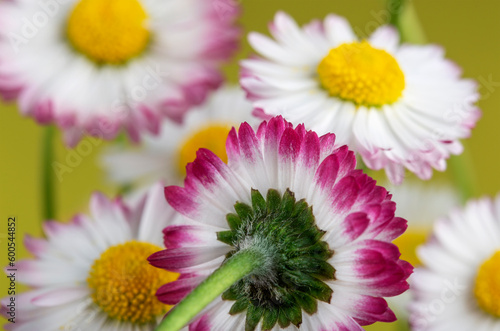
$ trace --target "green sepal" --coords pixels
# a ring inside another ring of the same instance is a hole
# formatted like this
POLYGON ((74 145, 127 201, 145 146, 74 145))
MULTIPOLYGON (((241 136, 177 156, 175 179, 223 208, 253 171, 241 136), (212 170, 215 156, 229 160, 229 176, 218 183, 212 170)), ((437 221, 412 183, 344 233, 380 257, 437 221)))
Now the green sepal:
POLYGON ((323 241, 319 241, 314 244, 314 245, 301 249, 301 255, 310 256, 319 259, 327 260, 331 257, 333 256, 333 251, 329 249, 329 247, 327 243, 323 241))
POLYGON ((289 267, 293 268, 300 271, 305 272, 322 279, 329 280, 334 279, 335 269, 327 262, 321 259, 318 259, 306 256, 301 256, 288 260, 289 267))
POLYGON ((252 207, 244 203, 239 202, 234 205, 234 208, 236 212, 240 218, 242 222, 247 222, 251 221, 254 215, 252 207))
POLYGON ((262 329, 265 330, 270 330, 274 327, 278 320, 279 312, 277 309, 267 309, 264 311, 263 318, 262 329))
POLYGON ((302 313, 300 305, 294 303, 293 305, 288 306, 283 309, 289 321, 296 326, 299 327, 302 322, 302 313))
POLYGON ((239 297, 238 293, 234 285, 233 285, 222 294, 221 297, 224 300, 229 300, 234 301, 238 299, 239 297))
POLYGON ((232 231, 235 231, 241 226, 242 222, 239 216, 238 215, 233 213, 230 213, 226 215, 226 220, 229 226, 232 231))
POLYGON ((281 204, 280 213, 284 216, 290 217, 293 213, 295 205, 295 197, 293 193, 288 189, 284 193, 281 204))
POLYGON ((217 232, 217 240, 218 240, 229 245, 233 245, 235 240, 235 236, 233 232, 228 230, 229 231, 225 231, 217 232))
POLYGON ((304 292, 314 297, 319 300, 329 303, 333 294, 333 290, 326 284, 320 280, 305 273, 296 270, 290 271, 283 275, 283 279, 289 282, 290 286, 294 286, 298 291, 304 292))
POLYGON ((254 331, 256 328, 262 317, 264 313, 264 308, 259 306, 249 305, 246 316, 245 327, 245 331, 254 331))
POLYGON ((266 199, 267 211, 268 213, 272 213, 279 209, 281 204, 281 197, 278 191, 277 190, 269 189, 267 195, 266 199))
POLYGON ((248 299, 244 298, 239 298, 231 307, 229 313, 230 315, 234 315, 240 313, 244 311, 250 306, 249 303, 248 299))
POLYGON ((317 312, 318 305, 316 299, 305 293, 297 291, 293 294, 297 302, 307 314, 311 315, 317 312))
POLYGON ((301 199, 300 201, 296 202, 294 209, 294 212, 292 213, 292 217, 295 217, 304 211, 309 209, 312 214, 312 207, 311 209, 305 200, 306 199, 301 199))
POLYGON ((253 209, 256 216, 260 216, 265 215, 267 210, 266 206, 266 202, 264 198, 260 193, 258 190, 252 189, 251 193, 252 205, 253 209))
POLYGON ((281 308, 280 308, 278 316, 278 323, 281 328, 285 328, 289 326, 291 323, 291 322, 286 313, 284 307, 283 307, 281 308))

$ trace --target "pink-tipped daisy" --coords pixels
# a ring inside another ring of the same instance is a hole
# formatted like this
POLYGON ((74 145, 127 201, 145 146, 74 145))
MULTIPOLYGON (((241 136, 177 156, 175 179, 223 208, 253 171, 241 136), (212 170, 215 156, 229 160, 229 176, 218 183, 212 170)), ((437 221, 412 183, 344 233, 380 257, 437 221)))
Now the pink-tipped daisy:
POLYGON ((158 133, 160 119, 166 116, 179 121, 188 108, 202 102, 209 91, 219 86, 223 79, 218 66, 231 55, 236 48, 239 34, 235 21, 239 7, 233 0, 107 0, 80 0, 35 2, 26 0, 14 0, 0 2, 0 95, 7 99, 17 99, 21 113, 33 117, 41 124, 54 123, 64 130, 67 143, 74 146, 84 133, 108 139, 115 137, 121 129, 125 129, 133 140, 138 140, 142 131, 158 133))
MULTIPOLYGON (((44 223, 45 240, 25 236, 25 246, 36 258, 16 262, 16 281, 30 286, 32 290, 16 295, 16 308, 15 323, 8 323, 4 326, 6 330, 19 331, 32 330, 43 331, 66 330, 152 331, 170 307, 157 300, 155 293, 159 286, 177 279, 179 274, 151 267, 147 261, 149 255, 161 249, 162 243, 161 229, 171 224, 170 209, 164 198, 164 186, 156 183, 143 197, 137 207, 131 208, 123 204, 121 200, 111 201, 97 192, 92 198, 90 204, 91 216, 78 215, 68 224, 51 221, 44 223)), ((10 300, 8 296, 2 300, 1 312, 4 317, 11 318, 8 314, 10 300)))
MULTIPOLYGON (((314 132, 305 130, 303 125, 293 126, 279 116, 261 124, 256 132, 245 122, 237 130, 232 129, 226 143, 228 163, 224 163, 209 150, 199 150, 195 161, 187 166, 187 175, 184 187, 170 186, 165 189, 166 198, 175 209, 189 219, 187 224, 167 227, 164 231, 166 250, 153 254, 148 260, 155 266, 183 274, 182 279, 165 285, 158 290, 158 298, 168 304, 176 304, 200 283, 232 263, 247 258, 256 265, 252 271, 215 298, 190 326, 195 330, 296 330, 299 326, 307 330, 362 330, 361 326, 380 321, 392 321, 396 319, 383 297, 397 295, 409 288, 406 280, 412 269, 411 265, 399 259, 399 249, 390 242, 404 232, 407 221, 394 216, 395 204, 386 190, 360 170, 355 170, 355 155, 346 147, 334 147, 335 135, 329 134, 320 137, 314 132)), ((179 304, 167 317, 173 316, 179 304)))
POLYGON ((211 150, 223 160, 227 160, 225 144, 228 133, 232 127, 246 121, 258 124, 257 120, 251 116, 252 106, 246 99, 243 91, 237 87, 224 86, 212 93, 205 103, 189 111, 186 115, 182 125, 166 121, 162 125, 162 133, 158 136, 145 136, 141 145, 132 147, 117 143, 103 152, 102 163, 111 181, 116 183, 128 185, 132 184, 141 185, 161 180, 170 184, 180 184, 185 176, 185 170, 186 164, 193 161, 199 148, 207 148, 211 150))
POLYGON ((414 298, 410 307, 412 330, 421 331, 475 330, 480 331, 500 331, 500 196, 493 200, 486 198, 469 202, 463 210, 454 210, 448 216, 436 222, 433 235, 427 243, 419 248, 419 257, 425 267, 417 268, 412 278, 412 294, 414 298))
POLYGON ((461 71, 453 62, 445 59, 443 50, 438 46, 401 44, 396 29, 389 26, 381 26, 368 38, 360 41, 344 18, 329 14, 323 22, 315 21, 301 28, 285 13, 279 12, 269 28, 274 40, 257 33, 250 33, 249 41, 255 50, 263 56, 242 61, 241 84, 246 90, 255 107, 256 113, 263 117, 282 115, 294 123, 305 123, 306 127, 321 133, 334 132, 338 138, 338 143, 347 145, 360 155, 367 166, 376 170, 384 168, 390 180, 398 184, 403 181, 405 167, 423 179, 429 179, 432 175, 432 168, 442 171, 446 168, 446 159, 452 154, 460 154, 463 149, 459 139, 468 137, 480 114, 474 104, 478 99, 477 87, 474 81, 460 79, 461 71))

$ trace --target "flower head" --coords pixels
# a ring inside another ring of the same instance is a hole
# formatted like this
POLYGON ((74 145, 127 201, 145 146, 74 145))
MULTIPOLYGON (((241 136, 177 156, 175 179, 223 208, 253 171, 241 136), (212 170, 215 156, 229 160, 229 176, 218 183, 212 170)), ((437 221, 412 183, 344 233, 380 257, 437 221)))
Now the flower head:
POLYGON ((487 198, 469 202, 463 210, 455 210, 446 218, 436 221, 432 238, 419 249, 419 256, 425 267, 418 268, 412 278, 412 292, 414 299, 410 307, 410 320, 414 330, 497 330, 500 326, 500 196, 493 200, 487 198))
POLYGON ((250 251, 264 261, 254 271, 235 283, 205 309, 194 324, 209 330, 240 330, 245 324, 247 329, 268 329, 302 325, 311 330, 362 330, 360 326, 379 321, 393 321, 395 317, 383 297, 400 294, 408 288, 406 280, 413 267, 399 259, 399 249, 390 242, 406 230, 406 220, 394 216, 395 206, 386 190, 376 185, 375 181, 355 168, 356 159, 346 146, 334 147, 335 135, 329 134, 319 137, 313 131, 306 131, 303 125, 294 127, 279 116, 261 124, 256 132, 246 123, 241 124, 238 131, 231 129, 226 145, 228 160, 227 165, 207 149, 199 149, 196 160, 187 166, 187 174, 184 187, 170 186, 165 189, 167 200, 179 212, 188 218, 186 225, 167 227, 164 231, 167 250, 153 254, 149 259, 153 265, 183 274, 182 279, 165 285, 157 291, 159 299, 168 304, 175 304, 223 263, 227 264, 235 257, 250 251))
POLYGON ((372 169, 385 169, 391 181, 398 184, 403 181, 405 167, 423 179, 430 179, 433 168, 442 171, 446 168, 446 159, 452 154, 461 154, 462 146, 458 139, 467 138, 480 115, 473 103, 479 99, 475 82, 460 78, 461 71, 455 64, 444 58, 442 49, 436 46, 400 45, 398 32, 390 26, 381 26, 368 39, 359 41, 346 20, 331 14, 323 22, 315 21, 301 28, 286 14, 279 11, 270 29, 275 41, 258 33, 249 34, 249 43, 263 56, 242 61, 242 73, 240 81, 254 105, 256 113, 264 118, 281 114, 294 123, 305 123, 306 127, 321 133, 334 132, 340 144, 346 144, 361 156, 365 164, 372 169))
MULTIPOLYGON (((36 258, 17 262, 17 281, 34 288, 17 296, 17 310, 16 323, 10 323, 5 327, 9 330, 70 330, 74 328, 89 330, 153 330, 159 321, 170 307, 157 300, 155 293, 159 286, 177 279, 179 274, 151 267, 145 259, 151 254, 159 250, 162 245, 161 229, 171 224, 170 209, 163 196, 163 185, 157 184, 146 193, 136 207, 130 208, 119 200, 110 201, 98 192, 93 196, 90 204, 91 216, 78 215, 68 224, 51 221, 44 223, 44 229, 47 239, 25 238, 25 246, 36 258)), ((2 300, 2 314, 6 316, 9 297, 2 300)))
POLYGON ((124 128, 132 140, 138 140, 141 132, 158 133, 160 120, 166 116, 178 122, 190 106, 202 103, 207 92, 219 86, 223 79, 219 69, 220 62, 228 58, 236 48, 239 33, 234 23, 239 7, 231 0, 217 0, 225 7, 224 15, 220 15, 221 8, 216 6, 209 0, 148 1, 144 0, 90 0, 50 1, 41 5, 35 2, 17 0, 1 2, 0 8, 0 95, 7 99, 18 99, 21 113, 34 117, 41 124, 54 122, 64 130, 67 143, 74 146, 84 133, 111 140, 124 128))
POLYGON ((154 182, 160 180, 173 184, 181 183, 185 175, 185 167, 187 163, 194 161, 198 149, 203 147, 211 150, 222 159, 226 161, 225 142, 231 127, 245 121, 256 121, 250 116, 252 106, 245 98, 244 93, 240 88, 226 86, 216 91, 201 105, 190 110, 186 115, 182 125, 166 121, 162 125, 162 132, 158 137, 145 136, 142 145, 134 148, 126 148, 121 144, 117 144, 106 150, 102 156, 102 163, 112 181, 122 184, 132 184, 154 182))

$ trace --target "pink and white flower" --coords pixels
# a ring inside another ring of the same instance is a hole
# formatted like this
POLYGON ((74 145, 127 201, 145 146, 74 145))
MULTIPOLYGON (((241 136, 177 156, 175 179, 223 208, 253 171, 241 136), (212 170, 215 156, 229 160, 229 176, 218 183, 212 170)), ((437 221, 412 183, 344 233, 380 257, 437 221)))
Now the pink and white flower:
POLYGON ((141 132, 158 133, 160 120, 166 116, 179 122, 188 109, 203 102, 208 92, 218 87, 224 79, 218 67, 236 51, 240 31, 234 24, 240 8, 233 0, 176 0, 172 1, 152 0, 114 0, 110 1, 82 0, 34 2, 27 0, 15 0, 0 2, 0 94, 7 100, 17 100, 21 114, 33 117, 40 124, 56 123, 64 132, 67 144, 74 146, 84 133, 112 140, 123 128, 134 142, 139 139, 141 132))
MULTIPOLYGON (((158 269, 151 267, 145 259, 153 252, 163 247, 161 230, 166 226, 172 224, 171 209, 165 201, 162 184, 156 184, 145 194, 137 205, 132 208, 126 205, 119 199, 111 201, 99 193, 94 194, 90 202, 90 215, 78 215, 69 223, 50 221, 44 223, 43 228, 47 239, 41 239, 25 236, 25 247, 34 255, 34 259, 26 259, 15 263, 17 281, 33 288, 16 296, 16 310, 15 323, 4 324, 5 330, 21 331, 28 330, 46 331, 61 330, 123 330, 152 331, 169 307, 158 301, 154 295, 157 287, 165 281, 172 281, 178 278, 178 274, 166 272, 158 274, 158 269)), ((11 318, 8 314, 10 300, 9 297, 2 299, 1 312, 4 317, 11 318)))
MULTIPOLYGON (((289 272, 303 274, 293 268, 282 273, 274 272, 283 266, 276 263, 255 279, 256 286, 270 286, 265 293, 285 293, 269 299, 279 302, 275 308, 284 310, 289 303, 281 300, 287 295, 298 295, 304 278, 317 285, 318 293, 306 292, 302 298, 317 296, 299 314, 273 323, 272 330, 284 328, 296 331, 298 324, 308 330, 363 330, 360 325, 367 325, 379 321, 392 322, 396 319, 383 297, 399 295, 409 287, 406 281, 412 270, 411 265, 399 259, 399 249, 390 242, 403 233, 407 226, 405 220, 394 216, 396 206, 388 192, 360 170, 355 169, 356 161, 354 153, 345 146, 336 147, 334 134, 327 134, 320 137, 313 131, 306 131, 304 125, 293 126, 279 116, 262 123, 256 132, 245 122, 237 130, 232 128, 227 140, 228 164, 224 163, 209 150, 200 149, 194 162, 187 165, 187 176, 183 187, 171 186, 165 189, 166 198, 177 211, 187 217, 186 224, 167 227, 164 231, 165 250, 152 255, 149 260, 154 266, 181 273, 180 280, 165 285, 158 290, 158 299, 169 304, 176 304, 195 287, 224 262, 225 256, 239 249, 246 249, 269 241, 272 247, 279 247, 295 231, 298 235, 292 249, 300 248, 303 253, 312 248, 311 255, 303 255, 303 263, 318 262, 307 271, 324 276, 304 275, 298 285, 289 293, 280 282, 289 272), (279 218, 271 217, 259 225, 247 218, 240 227, 234 227, 236 219, 242 215, 261 215, 266 208, 255 209, 255 198, 263 203, 267 192, 267 213, 275 212, 272 206, 283 195, 284 210, 291 207, 285 201, 301 208, 302 222, 293 214, 266 235, 248 234, 259 227, 264 230, 279 218), (312 223, 301 223, 299 232, 292 224, 297 224, 310 219, 312 223), (240 238, 228 244, 228 236, 236 235, 240 238), (283 236, 274 234, 284 228, 283 236), (256 212, 248 214, 249 207, 256 212), (312 244, 303 244, 310 239, 312 244), (319 253, 321 258, 312 256, 319 253)), ((225 293, 208 306, 191 325, 190 330, 243 330, 249 313, 229 313, 234 302, 225 293)), ((244 295, 257 295, 251 291, 244 295)))
POLYGON ((286 14, 279 11, 269 28, 274 40, 258 33, 251 33, 248 38, 251 45, 261 56, 242 61, 241 83, 254 105, 256 114, 264 118, 281 115, 293 123, 305 123, 306 127, 322 134, 333 131, 337 136, 339 144, 346 144, 361 156, 365 164, 372 170, 384 169, 392 182, 398 184, 403 181, 405 167, 423 179, 430 179, 433 168, 442 171, 446 169, 446 160, 452 154, 460 154, 463 149, 459 139, 468 138, 481 113, 474 104, 479 98, 476 83, 470 80, 461 79, 461 69, 454 63, 444 58, 443 48, 432 45, 400 44, 397 29, 383 25, 365 40, 360 41, 344 18, 334 15, 328 15, 323 22, 316 20, 302 27, 286 14))
POLYGON ((472 330, 482 331, 500 330, 500 195, 493 199, 485 198, 468 202, 464 209, 454 209, 448 216, 440 219, 435 223, 432 237, 423 245, 419 247, 418 255, 423 264, 422 268, 417 268, 412 278, 411 292, 413 300, 410 306, 410 319, 412 330, 421 331, 472 330))

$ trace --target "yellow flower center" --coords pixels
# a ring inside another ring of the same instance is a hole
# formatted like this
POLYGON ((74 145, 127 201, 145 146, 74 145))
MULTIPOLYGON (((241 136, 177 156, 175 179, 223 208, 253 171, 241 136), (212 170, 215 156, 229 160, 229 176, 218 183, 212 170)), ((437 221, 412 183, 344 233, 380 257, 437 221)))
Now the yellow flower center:
POLYGON ((383 50, 374 48, 366 41, 343 44, 331 50, 327 56, 322 60, 317 69, 322 86, 333 96, 354 102, 356 105, 375 106, 380 106, 393 103, 399 99, 405 86, 404 75, 397 62, 392 55, 383 50))
POLYGON ((394 240, 393 243, 398 246, 401 253, 401 259, 402 259, 410 263, 414 266, 418 266, 422 264, 416 253, 416 248, 425 242, 429 232, 430 231, 422 228, 417 229, 413 229, 409 228, 404 234, 394 240))
POLYGON ((147 15, 139 0, 81 0, 74 8, 67 22, 67 35, 72 45, 80 52, 99 64, 121 64, 138 55, 145 49, 150 38, 150 34, 146 26, 147 15))
POLYGON ((183 177, 186 173, 186 169, 185 171, 186 164, 192 162, 196 157, 196 151, 201 148, 205 148, 210 150, 219 157, 222 161, 227 162, 227 157, 225 145, 228 134, 231 129, 232 125, 223 123, 213 123, 203 127, 193 134, 184 142, 179 150, 178 168, 179 172, 183 177))
POLYGON ((474 292, 478 305, 486 312, 496 317, 500 317, 500 251, 497 251, 491 258, 483 263, 480 267, 477 274, 475 284, 474 292))
POLYGON ((131 241, 124 244, 120 244, 109 248, 95 261, 90 271, 87 281, 89 287, 92 291, 92 299, 98 306, 112 318, 122 321, 140 324, 155 322, 157 317, 167 312, 170 307, 158 301, 155 295, 157 289, 162 285, 176 280, 180 275, 153 267, 147 261, 148 256, 162 249, 150 243, 131 241))

